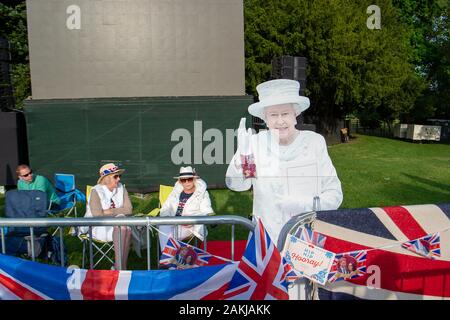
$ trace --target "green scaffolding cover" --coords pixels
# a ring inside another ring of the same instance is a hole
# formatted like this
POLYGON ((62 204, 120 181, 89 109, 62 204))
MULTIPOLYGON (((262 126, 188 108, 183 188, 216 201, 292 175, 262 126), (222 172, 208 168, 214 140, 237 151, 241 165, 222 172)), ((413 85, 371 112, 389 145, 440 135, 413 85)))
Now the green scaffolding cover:
POLYGON ((228 162, 236 149, 236 139, 233 133, 238 128, 240 117, 247 117, 247 126, 251 125, 247 107, 254 101, 250 95, 239 97, 184 97, 162 98, 112 98, 61 100, 28 100, 25 105, 30 164, 35 171, 52 179, 55 173, 70 173, 75 175, 77 188, 82 189, 87 185, 96 185, 100 166, 109 162, 115 162, 127 170, 122 179, 130 191, 145 193, 157 190, 160 184, 172 185, 180 166, 192 165, 211 188, 224 188, 224 178, 228 162), (184 163, 175 163, 180 160, 184 163))

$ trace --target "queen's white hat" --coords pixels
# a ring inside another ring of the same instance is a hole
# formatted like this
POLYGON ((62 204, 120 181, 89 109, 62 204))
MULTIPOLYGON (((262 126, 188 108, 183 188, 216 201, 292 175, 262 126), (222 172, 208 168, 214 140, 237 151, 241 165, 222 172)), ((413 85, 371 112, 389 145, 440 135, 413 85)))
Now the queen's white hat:
POLYGON ((256 88, 259 98, 259 102, 250 105, 248 109, 249 113, 265 121, 265 108, 271 106, 291 103, 294 107, 297 116, 304 111, 310 106, 310 102, 309 98, 299 95, 300 88, 300 84, 298 81, 286 79, 277 79, 261 83, 256 88))

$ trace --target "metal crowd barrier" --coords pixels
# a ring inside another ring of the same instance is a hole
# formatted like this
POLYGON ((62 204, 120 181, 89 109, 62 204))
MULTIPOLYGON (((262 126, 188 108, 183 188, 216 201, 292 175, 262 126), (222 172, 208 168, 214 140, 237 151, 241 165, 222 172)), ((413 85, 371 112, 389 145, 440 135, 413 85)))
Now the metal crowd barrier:
MULTIPOLYGON (((7 218, 0 218, 0 224, 1 242, 2 254, 6 253, 5 235, 3 227, 30 227, 31 255, 32 260, 35 261, 35 250, 34 243, 35 237, 34 232, 34 228, 39 227, 59 227, 61 255, 61 265, 64 266, 64 256, 63 227, 76 227, 85 226, 89 227, 89 241, 90 267, 93 268, 92 226, 139 226, 146 227, 147 255, 147 269, 151 271, 151 259, 150 255, 151 243, 150 232, 151 226, 166 225, 196 225, 201 224, 208 225, 212 224, 216 225, 231 224, 231 259, 234 260, 235 225, 239 225, 244 227, 251 231, 255 229, 255 223, 243 217, 234 215, 221 216, 171 217, 131 217, 109 218, 23 218, 19 219, 7 218)), ((119 269, 121 269, 120 263, 122 259, 121 254, 121 250, 119 250, 119 269)), ((119 247, 121 247, 121 232, 119 232, 119 247)), ((204 247, 206 251, 207 246, 207 239, 205 236, 204 247)), ((159 253, 159 247, 156 251, 159 253)))

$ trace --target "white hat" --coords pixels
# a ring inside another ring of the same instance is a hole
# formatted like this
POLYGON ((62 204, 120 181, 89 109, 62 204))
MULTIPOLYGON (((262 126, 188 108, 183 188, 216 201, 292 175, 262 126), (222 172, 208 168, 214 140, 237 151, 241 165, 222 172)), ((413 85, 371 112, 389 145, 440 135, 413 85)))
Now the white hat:
POLYGON ((258 85, 256 88, 259 98, 259 102, 250 105, 248 109, 249 113, 265 121, 265 108, 271 106, 292 103, 294 107, 297 116, 304 111, 310 106, 310 102, 309 98, 299 95, 300 85, 299 81, 284 79, 277 79, 264 82, 258 85))
POLYGON ((173 177, 173 178, 177 179, 186 178, 197 177, 197 175, 195 171, 191 166, 186 166, 188 167, 181 167, 180 169, 179 176, 173 177))

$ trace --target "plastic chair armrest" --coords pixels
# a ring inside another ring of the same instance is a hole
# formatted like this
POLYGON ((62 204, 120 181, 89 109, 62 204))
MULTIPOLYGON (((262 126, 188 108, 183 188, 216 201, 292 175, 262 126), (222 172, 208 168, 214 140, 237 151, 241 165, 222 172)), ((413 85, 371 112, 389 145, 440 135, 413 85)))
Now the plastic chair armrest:
POLYGON ((158 216, 160 212, 160 208, 156 208, 152 210, 146 215, 154 217, 158 216))

